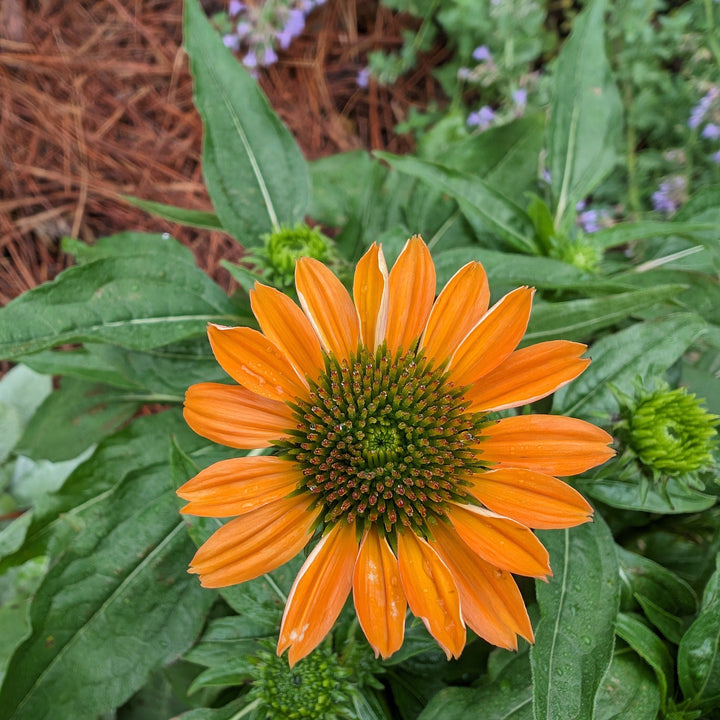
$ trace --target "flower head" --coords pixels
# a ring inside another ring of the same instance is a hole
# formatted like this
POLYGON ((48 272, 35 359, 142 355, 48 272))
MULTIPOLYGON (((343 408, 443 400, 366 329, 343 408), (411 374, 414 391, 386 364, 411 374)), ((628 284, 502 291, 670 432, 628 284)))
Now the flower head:
POLYGON ((471 112, 468 116, 467 121, 467 125, 472 127, 477 126, 484 130, 490 127, 495 117, 495 113, 491 107, 487 106, 482 106, 479 111, 471 112))
POLYGON ((614 429, 627 447, 630 458, 637 458, 643 468, 656 479, 673 477, 694 482, 696 473, 709 469, 713 464, 713 450, 716 444, 718 417, 708 412, 703 406, 703 401, 683 388, 670 389, 667 384, 663 383, 651 391, 638 387, 633 398, 619 394, 622 421, 614 429))
POLYGON ((376 654, 388 657, 402 645, 407 607, 422 621, 449 657, 462 653, 466 625, 493 644, 515 649, 518 635, 531 640, 534 634, 512 573, 541 578, 550 574, 547 552, 529 528, 564 528, 587 522, 593 511, 581 495, 556 478, 582 472, 612 457, 609 434, 584 421, 551 415, 514 415, 499 419, 495 413, 543 398, 579 375, 587 366, 582 343, 549 341, 516 350, 528 323, 533 290, 522 286, 489 308, 488 278, 478 262, 460 268, 435 300, 436 271, 425 243, 416 235, 407 244, 389 273, 380 247, 373 245, 356 266, 352 297, 330 269, 312 258, 300 258, 294 274, 301 308, 279 290, 257 284, 250 301, 261 330, 210 325, 208 334, 216 359, 238 385, 202 383, 188 389, 184 416, 196 433, 238 449, 271 448, 273 454, 232 459, 211 465, 177 491, 189 503, 182 512, 201 516, 236 517, 221 528, 198 550, 190 568, 208 588, 243 582, 280 566, 317 538, 290 591, 281 626, 277 652, 288 650, 291 665, 314 649, 330 630, 351 591, 359 622, 376 654))

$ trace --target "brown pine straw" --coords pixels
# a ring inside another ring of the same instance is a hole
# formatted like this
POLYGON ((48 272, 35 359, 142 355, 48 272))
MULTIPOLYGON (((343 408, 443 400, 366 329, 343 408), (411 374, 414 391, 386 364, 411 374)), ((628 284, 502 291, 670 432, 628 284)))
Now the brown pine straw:
MULTIPOLYGON (((0 0, 0 305, 54 276, 71 262, 60 250, 60 240, 65 234, 91 242, 102 236, 129 230, 168 232, 192 249, 199 265, 229 291, 234 288, 232 278, 218 266, 221 258, 237 261, 243 252, 239 244, 222 232, 196 231, 156 219, 118 199, 122 193, 189 208, 211 210, 201 171, 201 121, 192 104, 192 84, 181 42, 182 0, 0 0)), ((441 46, 422 59, 417 69, 388 88, 359 89, 355 80, 369 50, 399 48, 403 29, 414 25, 414 19, 394 16, 375 2, 332 0, 309 16, 306 30, 260 79, 261 85, 309 159, 358 148, 384 149, 401 154, 412 149, 411 138, 395 134, 393 127, 405 119, 411 106, 424 107, 430 99, 443 101, 431 70, 448 56, 441 46)), ((222 10, 225 3, 203 2, 208 14, 222 10)))

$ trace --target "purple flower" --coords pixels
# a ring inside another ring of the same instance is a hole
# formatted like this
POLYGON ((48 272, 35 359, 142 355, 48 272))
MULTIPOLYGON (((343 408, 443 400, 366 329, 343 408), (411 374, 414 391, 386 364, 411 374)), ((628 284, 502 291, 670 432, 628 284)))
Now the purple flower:
POLYGON ((716 164, 720 164, 720 151, 718 151, 711 155, 711 160, 716 164))
POLYGON ((265 48, 263 57, 261 65, 267 66, 277 62, 278 58, 277 54, 274 49, 270 46, 265 48))
POLYGON ((222 39, 225 46, 229 49, 236 51, 239 47, 239 43, 240 39, 237 35, 233 34, 225 34, 222 39))
POLYGON ((683 176, 677 175, 669 178, 660 183, 657 191, 653 193, 652 198, 653 206, 656 211, 669 214, 674 213, 685 200, 685 195, 686 181, 683 176))
POLYGON ((457 72, 457 78, 460 80, 468 80, 471 75, 471 70, 466 67, 460 67, 457 72))
POLYGON ((541 175, 542 180, 547 183, 550 184, 552 179, 551 176, 549 169, 545 168, 543 168, 541 175))
POLYGON ((365 67, 360 70, 357 74, 356 81, 358 87, 363 88, 367 88, 369 83, 369 68, 365 67))
POLYGON ((479 62, 488 61, 492 59, 491 53, 489 49, 486 45, 482 45, 475 48, 472 54, 473 59, 479 62))
POLYGON ((521 88, 512 93, 512 97, 515 104, 521 108, 525 107, 527 100, 527 89, 521 88))
POLYGON ((709 90, 692 110, 688 122, 689 129, 696 129, 704 119, 714 100, 720 95, 720 91, 716 86, 712 86, 709 90))
POLYGON ((476 126, 483 130, 489 128, 495 117, 495 112, 488 105, 481 107, 479 111, 470 113, 467 119, 467 124, 472 127, 476 126))
POLYGON ((257 56, 254 51, 250 51, 244 56, 242 61, 244 65, 248 68, 256 68, 258 64, 257 56))
POLYGON ((235 16, 240 14, 245 8, 245 4, 237 0, 230 0, 228 7, 228 14, 231 16, 235 16))
POLYGON ((714 140, 720 138, 720 126, 713 123, 708 123, 703 130, 701 134, 703 138, 714 140))
POLYGON ((576 205, 576 211, 578 212, 582 212, 585 208, 587 204, 586 200, 580 200, 576 205))
POLYGON ((240 38, 244 38, 251 34, 253 29, 250 23, 242 21, 237 24, 236 29, 237 34, 240 38))
POLYGON ((288 17, 284 27, 276 36, 279 43, 282 49, 287 49, 294 38, 298 36, 303 32, 305 25, 305 16, 301 9, 291 9, 288 14, 288 17))

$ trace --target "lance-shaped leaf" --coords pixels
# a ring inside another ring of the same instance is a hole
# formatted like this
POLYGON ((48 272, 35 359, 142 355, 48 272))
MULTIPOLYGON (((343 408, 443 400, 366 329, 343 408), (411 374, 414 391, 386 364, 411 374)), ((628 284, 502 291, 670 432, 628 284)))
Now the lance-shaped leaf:
POLYGON ((28 291, 0 310, 0 358, 13 358, 66 343, 93 341, 111 343, 132 349, 145 350, 205 333, 208 322, 227 324, 241 324, 244 318, 238 316, 234 305, 217 285, 195 265, 192 254, 173 240, 157 235, 142 235, 143 244, 129 243, 126 251, 120 251, 116 243, 101 247, 90 261, 61 272, 55 280, 28 291))
POLYGON ((551 177, 551 184, 556 203, 555 226, 559 227, 566 216, 574 216, 576 203, 590 193, 614 167, 622 123, 622 106, 618 91, 612 80, 609 63, 605 52, 604 27, 605 0, 593 0, 573 22, 573 29, 558 58, 554 78, 553 100, 548 130, 548 165, 551 177))
POLYGON ((596 693, 612 658, 614 639, 614 626, 619 604, 618 566, 612 536, 600 515, 596 514, 593 522, 568 530, 537 533, 548 548, 554 575, 548 583, 536 581, 536 591, 542 617, 536 629, 535 644, 530 650, 534 691, 534 712, 536 720, 582 720, 592 717, 596 693))
POLYGON ((75 535, 53 565, 36 592, 30 611, 33 634, 16 650, 10 662, 0 696, 0 719, 5 720, 79 720, 107 712, 124 702, 145 683, 153 670, 177 658, 199 633, 215 594, 201 588, 197 580, 186 573, 187 562, 195 549, 178 514, 169 467, 164 462, 129 473, 124 482, 74 513, 75 535))
POLYGON ((198 0, 186 0, 184 16, 184 43, 190 59, 190 67, 194 80, 194 100, 203 120, 204 131, 203 150, 203 172, 214 207, 224 228, 246 247, 260 243, 261 235, 302 220, 309 203, 311 185, 308 167, 294 139, 275 113, 255 81, 223 44, 220 36, 207 19, 198 0))

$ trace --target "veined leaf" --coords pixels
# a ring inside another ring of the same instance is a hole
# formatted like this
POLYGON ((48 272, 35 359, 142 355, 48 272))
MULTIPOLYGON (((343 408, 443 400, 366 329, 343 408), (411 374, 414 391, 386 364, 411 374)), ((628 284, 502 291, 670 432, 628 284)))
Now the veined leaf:
POLYGON ((121 195, 122 199, 130 204, 158 217, 180 224, 193 227, 212 230, 224 230, 223 226, 215 213, 204 211, 188 209, 143 199, 128 195, 121 195))
POLYGON ((656 681, 650 668, 639 658, 630 654, 616 654, 599 688, 594 714, 583 716, 595 720, 657 720, 660 705, 660 695, 656 681))
POLYGON ((594 413, 607 414, 617 412, 617 403, 609 387, 609 383, 631 395, 637 376, 644 377, 652 371, 663 372, 679 357, 704 328, 703 320, 691 314, 678 314, 660 320, 636 324, 596 342, 591 348, 593 362, 587 370, 571 384, 562 388, 554 396, 553 411, 572 416, 594 413))
POLYGON ((224 228, 246 247, 259 244, 261 235, 302 220, 309 204, 311 183, 307 164, 292 136, 272 109, 256 82, 224 46, 218 33, 211 25, 197 0, 185 0, 184 21, 184 40, 194 81, 194 100, 203 120, 204 131, 203 150, 203 172, 214 207, 224 228))
POLYGON ((245 319, 237 315, 235 306, 215 283, 195 266, 192 256, 186 249, 174 250, 171 258, 162 254, 170 246, 166 237, 149 235, 143 237, 146 246, 136 252, 119 254, 117 245, 101 246, 98 258, 63 271, 53 281, 30 290, 0 309, 0 357, 13 358, 65 343, 80 342, 107 342, 138 350, 145 350, 205 333, 207 323, 242 324, 245 319))
POLYGON ((618 566, 612 536, 601 516, 596 513, 593 522, 567 530, 537 533, 549 551, 554 576, 547 583, 536 581, 536 592, 542 616, 536 629, 535 644, 530 651, 534 691, 534 720, 585 720, 592 717, 596 693, 612 658, 614 639, 614 626, 619 600, 618 566))
POLYGON ((692 240, 696 238, 699 233, 719 230, 717 226, 709 223, 641 221, 632 223, 620 223, 612 227, 601 229, 589 236, 593 245, 601 249, 606 249, 627 243, 650 238, 675 236, 684 237, 692 240))
POLYGON ((685 288, 681 285, 666 285, 659 287, 594 298, 586 298, 557 303, 543 303, 536 306, 531 315, 528 330, 523 339, 524 344, 545 340, 561 338, 568 340, 588 340, 595 331, 615 324, 631 316, 644 308, 654 306, 663 301, 669 301, 685 288))
POLYGON ((554 91, 548 130, 548 165, 551 177, 551 185, 556 202, 555 223, 556 229, 569 217, 574 217, 576 203, 586 197, 614 167, 622 123, 622 103, 613 81, 604 45, 605 0, 592 0, 574 21, 572 32, 560 52, 554 76, 554 91))
POLYGON ((522 209, 481 179, 468 174, 409 156, 397 156, 382 151, 374 154, 399 171, 424 180, 432 186, 447 193, 463 206, 470 207, 474 213, 481 217, 488 229, 496 234, 511 248, 530 254, 538 254, 534 242, 534 227, 531 220, 522 209))
POLYGON ((129 474, 123 483, 74 513, 76 533, 43 579, 30 608, 32 635, 13 653, 0 695, 0 717, 4 720, 79 720, 107 712, 124 702, 144 684, 153 670, 175 659, 189 646, 201 628, 215 593, 202 589, 196 579, 184 572, 194 549, 179 515, 169 470, 164 462, 129 474))
POLYGON ((656 675, 659 689, 661 706, 664 707, 668 694, 668 689, 672 695, 674 676, 674 665, 673 660, 668 649, 661 639, 641 620, 633 614, 619 613, 616 622, 616 634, 630 645, 652 668, 656 675))

